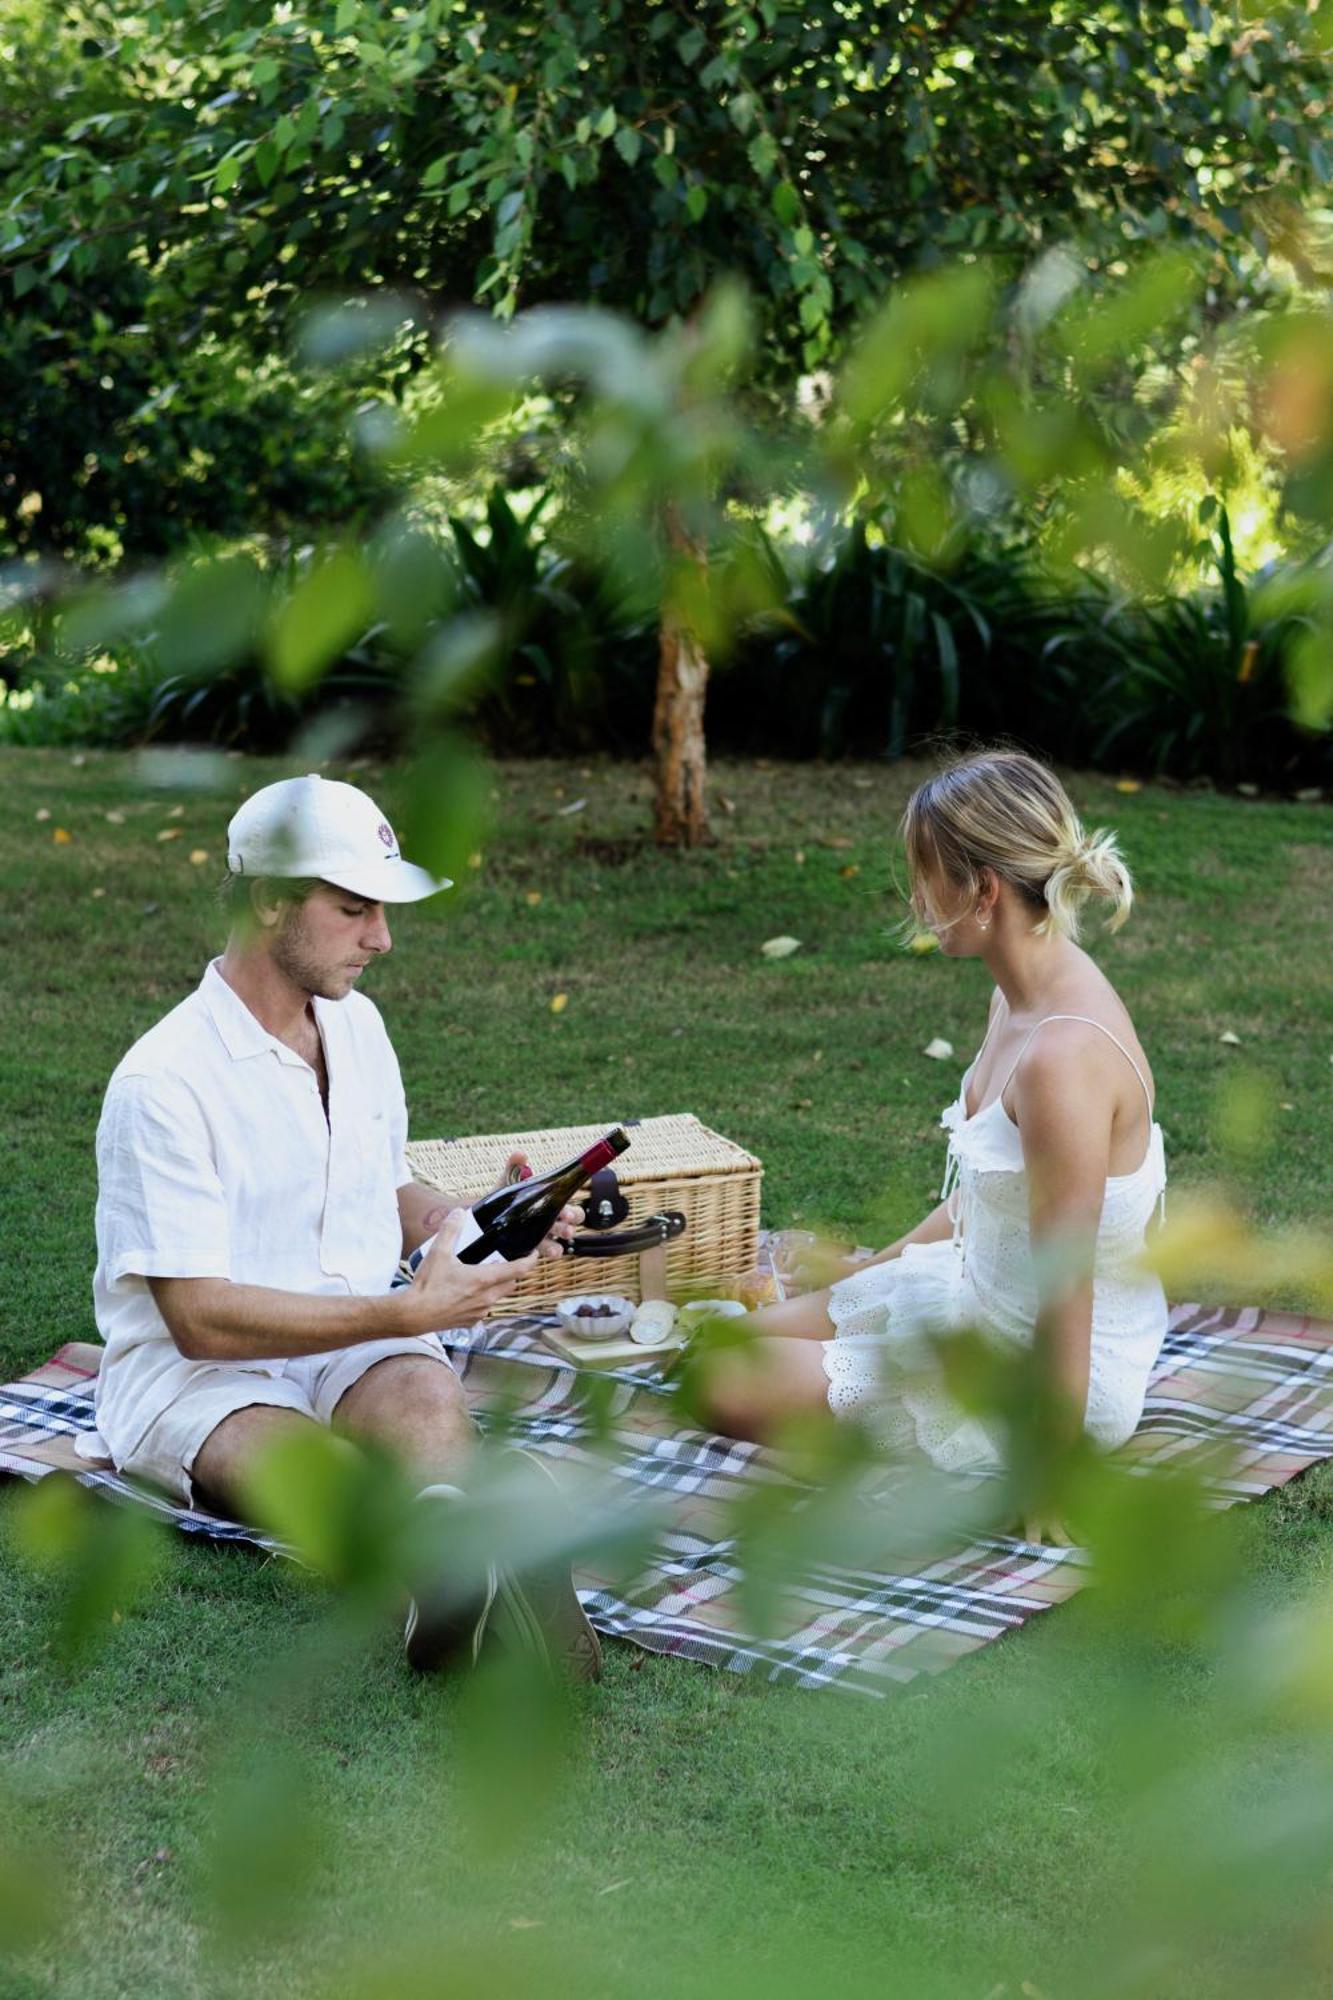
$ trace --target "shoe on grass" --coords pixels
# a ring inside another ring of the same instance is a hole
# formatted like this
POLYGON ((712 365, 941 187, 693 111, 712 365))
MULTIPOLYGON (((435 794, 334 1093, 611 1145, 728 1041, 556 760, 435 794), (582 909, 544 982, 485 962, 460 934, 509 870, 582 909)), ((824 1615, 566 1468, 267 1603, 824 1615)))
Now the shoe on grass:
MULTIPOLYGON (((596 1682, 602 1677, 601 1643, 576 1594, 568 1562, 558 1559, 499 1571, 497 1595, 484 1633, 487 1647, 494 1643, 533 1658, 549 1671, 574 1682, 596 1682)), ((537 1482, 561 1491, 550 1467, 536 1454, 520 1446, 510 1446, 509 1455, 537 1475, 537 1482)))
MULTIPOLYGON (((423 1586, 410 1598, 404 1630, 404 1649, 409 1665, 418 1672, 432 1672, 451 1667, 475 1667, 479 1659, 487 1625, 496 1600, 499 1579, 495 1565, 490 1565, 480 1583, 469 1589, 460 1590, 456 1582, 445 1580, 435 1587, 423 1586)), ((455 1486, 443 1484, 426 1487, 417 1498, 436 1501, 461 1501, 464 1497, 455 1486)))

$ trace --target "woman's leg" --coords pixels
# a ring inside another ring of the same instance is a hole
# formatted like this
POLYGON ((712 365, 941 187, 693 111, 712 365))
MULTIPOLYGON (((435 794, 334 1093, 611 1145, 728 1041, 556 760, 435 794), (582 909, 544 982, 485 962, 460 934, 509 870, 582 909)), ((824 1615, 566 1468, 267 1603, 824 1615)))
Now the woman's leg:
POLYGON ((822 1366, 822 1351, 812 1338, 758 1338, 741 1346, 720 1348, 699 1359, 691 1399, 697 1419, 706 1427, 729 1436, 756 1442, 767 1442, 792 1420, 825 1414, 833 1421, 828 1404, 828 1383, 822 1366))
POLYGON ((835 1338, 835 1329, 827 1311, 830 1292, 828 1288, 760 1308, 733 1322, 743 1334, 765 1339, 825 1341, 835 1338))

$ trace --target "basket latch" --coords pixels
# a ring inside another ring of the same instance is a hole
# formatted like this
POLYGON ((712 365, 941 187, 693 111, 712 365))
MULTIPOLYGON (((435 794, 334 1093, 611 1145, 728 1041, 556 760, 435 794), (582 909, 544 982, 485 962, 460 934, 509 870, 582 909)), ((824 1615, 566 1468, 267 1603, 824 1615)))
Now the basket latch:
POLYGON ((594 1173, 589 1184, 589 1195, 585 1203, 585 1227, 600 1231, 611 1229, 626 1219, 629 1212, 629 1200, 621 1193, 615 1169, 608 1166, 594 1173))

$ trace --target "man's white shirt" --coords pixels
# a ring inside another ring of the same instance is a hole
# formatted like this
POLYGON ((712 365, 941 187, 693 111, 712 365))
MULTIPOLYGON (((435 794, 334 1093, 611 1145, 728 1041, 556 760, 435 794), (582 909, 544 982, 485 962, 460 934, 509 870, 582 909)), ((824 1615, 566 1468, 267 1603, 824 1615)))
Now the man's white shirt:
POLYGON ((111 1416, 119 1378, 132 1376, 136 1401, 149 1385, 156 1351, 163 1367, 179 1364, 179 1354, 146 1284, 147 1277, 217 1277, 304 1294, 365 1295, 389 1290, 403 1241, 395 1191, 412 1177, 405 1161, 407 1114, 399 1066, 378 1010, 363 994, 312 1003, 324 1047, 329 1097, 327 1119, 314 1071, 295 1051, 269 1033, 222 977, 214 960, 197 988, 128 1050, 109 1082, 97 1135, 98 1192, 94 1314, 106 1347, 97 1406, 111 1416), (131 1350, 140 1350, 131 1370, 116 1366, 131 1350))

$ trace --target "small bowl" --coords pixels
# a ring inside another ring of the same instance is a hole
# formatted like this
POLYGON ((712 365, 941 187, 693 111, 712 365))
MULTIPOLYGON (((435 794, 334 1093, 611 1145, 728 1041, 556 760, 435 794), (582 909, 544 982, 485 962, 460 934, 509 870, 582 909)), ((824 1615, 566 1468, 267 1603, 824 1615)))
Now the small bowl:
POLYGON ((631 1323, 635 1309, 633 1302, 622 1295, 608 1294, 579 1294, 560 1299, 556 1305, 557 1314, 566 1333, 578 1339, 596 1342, 611 1340, 625 1335, 631 1323), (577 1309, 588 1306, 604 1306, 612 1308, 610 1313, 600 1316, 582 1316, 577 1309))

